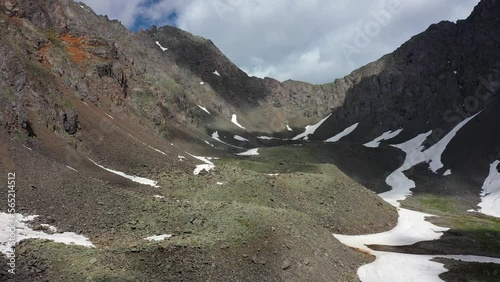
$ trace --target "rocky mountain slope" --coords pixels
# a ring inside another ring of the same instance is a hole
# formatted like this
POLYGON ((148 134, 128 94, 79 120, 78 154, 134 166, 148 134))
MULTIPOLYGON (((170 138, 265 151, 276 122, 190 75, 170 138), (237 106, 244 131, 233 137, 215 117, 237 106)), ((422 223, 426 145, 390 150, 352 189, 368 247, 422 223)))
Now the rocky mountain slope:
MULTIPOLYGON (((493 218, 465 213, 479 204, 481 188, 493 161, 500 159, 499 84, 500 1, 482 0, 465 21, 436 23, 388 55, 332 83, 322 85, 248 77, 208 40, 169 26, 132 33, 119 23, 95 14, 88 6, 68 0, 0 0, 0 173, 17 172, 16 212, 23 215, 41 215, 31 223, 32 229, 52 233, 44 224, 55 226, 59 232, 74 232, 89 239, 96 248, 62 245, 50 241, 24 240, 18 247, 17 281, 162 281, 166 280, 211 281, 332 281, 356 281, 358 267, 374 259, 339 243, 331 234, 361 234, 387 231, 396 225, 397 211, 372 192, 390 191, 386 178, 405 161, 404 152, 387 145, 400 144, 431 130, 422 146, 430 149, 468 117, 480 113, 451 138, 441 156, 442 167, 432 173, 429 162, 417 162, 406 174, 415 181, 414 197, 403 200, 403 206, 440 214, 438 221, 452 228, 439 241, 420 242, 401 251, 414 253, 459 252, 455 246, 463 245, 468 254, 498 257, 499 222, 493 218), (380 146, 362 146, 388 131, 403 130, 383 140, 380 146), (173 235, 168 240, 148 242, 145 238, 163 234, 173 235), (335 143, 322 143, 336 134, 335 143)), ((448 281, 460 276, 460 270, 452 263, 448 281)), ((16 280, 2 268, 0 278, 16 280)), ((7 191, 0 191, 1 198, 7 199, 7 191)))

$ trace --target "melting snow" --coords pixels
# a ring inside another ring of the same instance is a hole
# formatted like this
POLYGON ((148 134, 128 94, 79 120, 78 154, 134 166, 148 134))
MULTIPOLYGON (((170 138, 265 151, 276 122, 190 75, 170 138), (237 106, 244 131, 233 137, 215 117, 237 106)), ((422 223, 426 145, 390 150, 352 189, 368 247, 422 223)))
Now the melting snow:
POLYGON ((415 182, 409 179, 403 172, 424 161, 425 159, 421 151, 423 148, 422 144, 433 131, 428 132, 420 135, 402 144, 392 146, 400 149, 407 154, 402 166, 392 173, 386 178, 386 182, 393 190, 380 194, 382 198, 391 204, 398 207, 399 203, 398 201, 402 200, 411 195, 410 189, 415 188, 415 182))
POLYGON ((353 236, 345 235, 335 235, 336 238, 344 244, 371 254, 373 251, 365 245, 405 246, 414 244, 421 241, 437 240, 444 234, 441 232, 448 231, 448 228, 440 227, 426 221, 425 218, 432 216, 432 215, 401 208, 399 211, 399 216, 397 226, 393 229, 386 232, 374 234, 353 236))
MULTIPOLYGON (((39 216, 24 216, 21 214, 16 214, 0 213, 0 252, 4 254, 8 254, 12 246, 9 245, 9 238, 11 233, 12 223, 15 223, 16 232, 15 243, 28 239, 47 239, 59 243, 79 245, 89 247, 94 247, 90 240, 82 235, 78 235, 72 232, 68 232, 51 234, 44 233, 43 231, 35 231, 28 226, 27 222, 31 221, 39 216)), ((55 227, 43 224, 45 225, 41 225, 47 228, 53 232, 58 231, 55 227)))
POLYGON ((247 151, 242 153, 238 153, 237 155, 242 156, 252 156, 259 155, 258 150, 258 148, 254 148, 256 149, 251 149, 247 151))
POLYGON ((197 105, 198 107, 204 111, 209 114, 212 114, 207 110, 208 109, 199 105, 197 105))
POLYGON ((384 133, 380 136, 374 140, 363 145, 370 148, 375 148, 379 147, 381 141, 384 141, 389 140, 396 137, 397 136, 404 130, 402 129, 398 129, 400 130, 393 131, 389 131, 384 133))
POLYGON ((195 156, 188 153, 190 156, 203 162, 205 164, 197 165, 193 173, 195 174, 193 175, 199 175, 202 171, 206 171, 208 172, 214 169, 215 167, 214 163, 209 160, 213 158, 195 156))
POLYGON ((480 112, 466 119, 460 123, 452 130, 442 139, 437 143, 426 151, 425 154, 429 157, 430 161, 430 169, 435 173, 444 166, 441 161, 441 156, 444 151, 449 143, 459 130, 464 126, 471 120, 482 112, 480 112))
POLYGON ((218 132, 219 131, 215 131, 212 135, 212 138, 215 140, 219 141, 221 143, 225 144, 225 145, 240 149, 245 149, 237 146, 232 145, 221 140, 220 139, 218 132))
POLYGON ((219 72, 217 70, 212 73, 215 75, 220 76, 219 72))
POLYGON ((145 240, 152 241, 162 241, 166 239, 170 238, 173 236, 170 234, 165 234, 163 235, 153 236, 145 238, 145 240))
MULTIPOLYGON (((411 195, 410 189, 415 187, 415 182, 404 175, 405 171, 420 163, 429 161, 440 164, 440 157, 447 145, 456 134, 458 130, 474 117, 473 116, 458 125, 446 136, 439 142, 425 151, 422 145, 432 131, 419 135, 403 144, 393 145, 406 153, 406 159, 402 166, 387 177, 386 182, 393 190, 378 195, 392 205, 398 207, 398 222, 396 227, 389 231, 376 234, 354 236, 342 235, 333 235, 343 244, 377 256, 375 261, 359 268, 357 273, 361 281, 442 281, 438 275, 447 271, 441 263, 430 261, 434 258, 446 258, 466 261, 489 262, 500 263, 500 259, 474 256, 461 256, 435 255, 429 256, 373 251, 367 245, 405 246, 419 242, 439 239, 448 228, 440 227, 424 220, 432 215, 401 208, 399 201, 404 199, 411 195)), ((490 175, 485 183, 486 187, 494 186, 496 191, 500 191, 500 174, 496 170, 490 171, 490 175)), ((434 164, 430 168, 436 170, 443 166, 434 164)), ((500 206, 498 202, 493 206, 500 206)), ((496 199, 500 199, 498 193, 496 199)))
POLYGON ((67 168, 73 171, 77 172, 79 171, 69 166, 66 166, 67 168))
POLYGON ((234 138, 236 140, 244 142, 248 142, 249 140, 245 138, 238 135, 235 135, 234 138))
POLYGON ((156 41, 156 45, 158 45, 161 49, 163 52, 168 50, 169 49, 164 47, 158 42, 160 41, 156 41))
POLYGON ((216 147, 214 145, 205 140, 204 142, 212 147, 216 147))
POLYGON ((342 138, 348 135, 354 131, 357 127, 360 124, 358 123, 355 124, 347 128, 343 131, 333 137, 326 140, 324 141, 327 142, 336 142, 340 140, 342 138))
POLYGON ((238 115, 234 114, 232 116, 231 122, 238 126, 239 127, 243 129, 247 129, 246 128, 239 124, 237 120, 237 116, 238 115))
POLYGON ((305 127, 305 132, 302 133, 294 137, 292 140, 297 140, 302 139, 306 140, 306 138, 310 135, 314 134, 317 129, 331 116, 331 114, 321 120, 317 123, 313 125, 309 125, 305 127))
POLYGON ((266 140, 278 140, 279 138, 264 136, 260 136, 256 138, 259 138, 257 139, 266 140))
POLYGON ((128 175, 122 172, 110 169, 100 165, 92 160, 88 158, 89 160, 97 166, 101 168, 110 172, 128 179, 134 182, 139 183, 144 185, 148 185, 154 187, 158 187, 157 184, 159 182, 145 178, 137 176, 132 175, 128 175))
MULTIPOLYGON (((130 137, 137 141, 153 150, 162 154, 166 156, 166 153, 151 146, 150 146, 147 144, 138 139, 130 134, 128 134, 130 137)), ((173 146, 172 142, 171 145, 173 146)))
POLYGON ((489 174, 484 183, 482 187, 481 198, 481 203, 477 205, 480 207, 479 212, 488 215, 496 217, 500 217, 500 174, 497 168, 500 163, 500 161, 495 161, 490 165, 490 169, 489 174))
POLYGON ((500 263, 500 259, 496 258, 481 257, 477 256, 451 255, 439 255, 435 256, 427 255, 415 255, 395 253, 374 252, 377 257, 376 261, 370 264, 362 266, 358 271, 358 275, 361 281, 366 282, 393 281, 414 281, 437 282, 442 282, 439 275, 448 271, 442 263, 431 261, 431 259, 437 258, 441 258, 457 260, 468 262, 500 263))

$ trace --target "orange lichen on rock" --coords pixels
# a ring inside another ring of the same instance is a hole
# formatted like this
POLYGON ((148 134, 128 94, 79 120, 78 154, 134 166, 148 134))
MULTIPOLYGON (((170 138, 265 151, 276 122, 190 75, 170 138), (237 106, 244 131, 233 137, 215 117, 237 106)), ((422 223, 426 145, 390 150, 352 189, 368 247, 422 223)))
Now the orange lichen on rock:
POLYGON ((70 54, 72 58, 75 63, 81 63, 91 58, 90 54, 88 54, 84 48, 89 47, 88 40, 88 38, 84 37, 76 37, 72 35, 68 34, 66 34, 60 38, 65 44, 69 54, 70 54))

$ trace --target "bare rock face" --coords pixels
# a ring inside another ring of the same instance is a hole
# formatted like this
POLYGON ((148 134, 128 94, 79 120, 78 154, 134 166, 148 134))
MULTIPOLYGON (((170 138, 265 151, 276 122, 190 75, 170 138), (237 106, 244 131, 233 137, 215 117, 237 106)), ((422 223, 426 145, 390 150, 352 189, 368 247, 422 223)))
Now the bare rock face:
POLYGON ((63 114, 63 121, 64 129, 68 134, 72 135, 77 133, 78 129, 78 115, 76 112, 72 111, 68 111, 63 114))

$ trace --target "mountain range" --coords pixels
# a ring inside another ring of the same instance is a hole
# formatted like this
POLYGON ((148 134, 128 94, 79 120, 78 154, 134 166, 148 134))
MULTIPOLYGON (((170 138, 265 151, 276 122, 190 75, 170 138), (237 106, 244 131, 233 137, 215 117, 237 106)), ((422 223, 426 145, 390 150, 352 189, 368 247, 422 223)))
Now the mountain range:
MULTIPOLYGON (((406 263, 420 254, 426 263, 437 260, 444 270, 433 276, 438 281, 498 281, 500 253, 500 167, 500 99, 500 1, 481 0, 466 20, 436 23, 384 57, 330 83, 318 85, 297 81, 250 77, 236 66, 209 40, 171 26, 155 27, 133 33, 117 21, 95 14, 87 5, 69 0, 0 0, 0 170, 2 177, 15 173, 15 212, 0 204, 2 265, 8 265, 8 213, 18 216, 15 276, 5 267, 0 268, 1 281, 389 281, 382 276, 374 280, 360 272, 365 265, 382 260, 381 252, 401 256, 406 263), (407 230, 395 242, 369 240, 358 246, 355 236, 400 229, 405 210, 428 214, 407 230), (490 258, 483 263, 448 257, 456 255, 490 258), (416 236, 424 229, 433 229, 440 236, 416 236)), ((10 191, 2 188, 0 196, 6 204, 10 191)))

